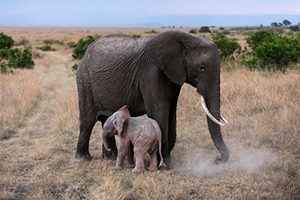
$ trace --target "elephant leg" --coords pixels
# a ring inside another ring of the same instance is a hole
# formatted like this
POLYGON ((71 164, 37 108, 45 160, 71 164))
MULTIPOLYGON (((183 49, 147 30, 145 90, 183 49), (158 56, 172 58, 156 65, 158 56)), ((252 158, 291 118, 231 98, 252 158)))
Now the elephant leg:
POLYGON ((123 166, 124 160, 128 152, 129 146, 129 141, 122 141, 122 140, 121 138, 119 149, 118 149, 119 151, 118 152, 116 164, 116 168, 122 168, 123 166))
MULTIPOLYGON (((118 152, 116 144, 115 137, 108 137, 107 140, 108 147, 110 148, 110 151, 109 151, 105 148, 103 144, 102 145, 102 158, 104 159, 108 159, 115 160, 117 157, 118 152)), ((102 126, 103 129, 103 126, 108 117, 103 117, 100 119, 102 126)))
POLYGON ((115 138, 113 137, 108 137, 107 140, 108 147, 110 148, 110 151, 107 151, 107 150, 104 146, 102 143, 102 158, 107 159, 115 160, 117 158, 118 152, 115 138))
POLYGON ((128 162, 131 168, 132 167, 133 167, 135 163, 134 161, 134 157, 133 146, 131 142, 130 143, 128 149, 128 162))
POLYGON ((134 146, 134 155, 136 163, 135 164, 135 168, 131 171, 135 173, 140 173, 144 171, 144 158, 145 154, 144 147, 142 147, 134 146))
POLYGON ((171 103, 171 106, 169 116, 169 129, 168 133, 169 145, 169 155, 175 146, 177 134, 176 133, 176 123, 177 115, 176 117, 177 105, 178 99, 181 87, 182 86, 178 86, 175 90, 175 94, 174 98, 171 103))
POLYGON ((78 140, 76 155, 75 157, 79 159, 90 160, 92 158, 89 152, 89 142, 91 133, 96 122, 96 110, 93 103, 93 96, 88 86, 84 84, 84 81, 77 80, 77 84, 79 97, 79 118, 80 124, 79 126, 80 132, 78 140))
POLYGON ((152 152, 150 156, 151 157, 150 162, 149 169, 148 167, 149 171, 156 171, 157 169, 158 162, 157 157, 157 152, 158 154, 157 150, 156 150, 152 152))

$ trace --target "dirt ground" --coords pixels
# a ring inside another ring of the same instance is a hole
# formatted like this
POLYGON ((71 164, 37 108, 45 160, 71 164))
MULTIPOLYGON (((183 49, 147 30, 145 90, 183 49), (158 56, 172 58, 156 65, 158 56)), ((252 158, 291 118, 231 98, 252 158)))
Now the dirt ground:
MULTIPOLYGON (((175 148, 172 153, 173 161, 173 169, 166 171, 148 172, 138 175, 133 174, 130 169, 114 170, 114 162, 101 159, 101 126, 97 124, 91 137, 90 151, 93 157, 92 161, 79 161, 74 158, 78 134, 78 114, 75 76, 71 66, 75 63, 71 56, 72 50, 65 46, 60 46, 55 52, 44 52, 34 49, 38 55, 35 59, 36 64, 34 70, 19 70, 12 74, 0 74, 1 115, 0 124, 0 199, 99 199, 103 200, 132 199, 168 199, 172 200, 199 199, 300 199, 300 72, 293 70, 285 74, 279 73, 252 72, 242 68, 222 72, 222 113, 231 122, 222 129, 225 140, 231 152, 231 157, 229 163, 217 165, 213 162, 217 154, 208 132, 204 113, 200 105, 200 98, 191 86, 184 85, 180 95, 177 112, 177 128, 178 136, 175 148)), ((43 38, 59 39, 49 29, 31 30, 4 28, 0 31, 13 35, 15 39, 29 38, 33 46, 43 38)), ((59 29, 60 39, 77 40, 82 34, 82 30, 67 30, 59 29)))

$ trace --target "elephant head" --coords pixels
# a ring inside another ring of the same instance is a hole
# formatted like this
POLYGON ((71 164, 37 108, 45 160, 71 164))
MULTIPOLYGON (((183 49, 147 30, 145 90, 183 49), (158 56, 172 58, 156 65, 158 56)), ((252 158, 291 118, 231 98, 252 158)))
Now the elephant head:
POLYGON ((227 161, 229 158, 229 151, 223 140, 220 127, 227 122, 220 113, 220 59, 219 52, 215 44, 203 38, 196 37, 182 32, 168 32, 155 38, 149 46, 156 49, 155 53, 155 57, 158 57, 161 63, 157 63, 159 67, 169 79, 173 83, 180 85, 187 83, 196 88, 198 93, 201 95, 201 103, 207 115, 208 128, 213 141, 221 155, 222 156, 215 161, 227 161))
POLYGON ((128 109, 127 105, 122 106, 117 112, 113 113, 106 121, 103 126, 103 144, 107 151, 111 151, 110 150, 107 140, 108 137, 112 137, 115 135, 119 135, 121 138, 125 133, 127 121, 130 116, 130 113, 128 109))

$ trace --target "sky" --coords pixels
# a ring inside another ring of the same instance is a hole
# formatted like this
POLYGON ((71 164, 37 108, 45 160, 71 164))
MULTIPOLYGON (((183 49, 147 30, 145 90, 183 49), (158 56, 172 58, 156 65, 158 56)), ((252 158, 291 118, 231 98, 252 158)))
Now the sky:
POLYGON ((273 20, 281 20, 281 18, 290 18, 291 21, 300 22, 300 0, 208 0, 112 0, 53 0, 49 1, 41 0, 0 0, 0 26, 99 26, 137 26, 168 25, 200 25, 206 23, 205 25, 239 25, 243 24, 256 25, 269 23, 273 20))

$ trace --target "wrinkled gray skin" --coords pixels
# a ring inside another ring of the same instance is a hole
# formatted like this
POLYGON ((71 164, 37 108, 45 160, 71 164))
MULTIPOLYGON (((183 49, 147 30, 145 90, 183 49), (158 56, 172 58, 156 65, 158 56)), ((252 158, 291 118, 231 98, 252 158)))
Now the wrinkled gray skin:
MULTIPOLYGON (((170 164, 170 154, 176 142, 176 109, 178 96, 183 83, 187 83, 196 88, 198 93, 204 97, 208 108, 211 113, 216 119, 220 120, 220 59, 218 51, 215 45, 206 39, 195 37, 186 33, 174 31, 169 31, 157 35, 151 38, 132 38, 120 35, 116 36, 103 37, 99 39, 89 47, 84 57, 79 66, 77 73, 77 83, 79 99, 80 123, 80 132, 78 141, 76 157, 83 159, 91 159, 89 151, 89 139, 96 120, 97 113, 103 113, 99 118, 103 125, 107 117, 123 105, 128 105, 130 111, 133 116, 137 116, 147 113, 148 116, 156 120, 161 128, 162 136, 162 154, 166 164, 170 164)), ((229 151, 223 140, 219 125, 207 118, 208 128, 213 141, 220 154, 217 158, 216 162, 224 162, 228 160, 229 156, 229 151)), ((107 139, 110 152, 102 148, 104 157, 113 158, 117 156, 117 151, 114 136, 107 139)))
POLYGON ((119 143, 117 147, 118 152, 116 164, 116 168, 122 168, 125 157, 127 156, 129 151, 130 143, 133 144, 133 148, 135 161, 135 167, 132 171, 136 173, 140 173, 144 171, 144 161, 146 154, 150 154, 150 161, 149 170, 153 171, 157 170, 157 152, 160 156, 160 166, 164 166, 163 159, 161 153, 161 132, 158 123, 154 120, 145 115, 137 117, 131 117, 127 106, 124 106, 116 112, 111 115, 106 121, 103 126, 103 144, 107 151, 110 151, 109 146, 107 142, 107 137, 112 137, 116 135, 119 137, 119 143))

